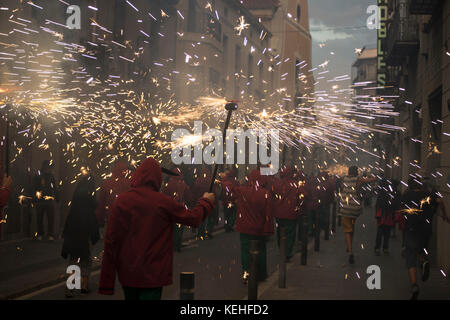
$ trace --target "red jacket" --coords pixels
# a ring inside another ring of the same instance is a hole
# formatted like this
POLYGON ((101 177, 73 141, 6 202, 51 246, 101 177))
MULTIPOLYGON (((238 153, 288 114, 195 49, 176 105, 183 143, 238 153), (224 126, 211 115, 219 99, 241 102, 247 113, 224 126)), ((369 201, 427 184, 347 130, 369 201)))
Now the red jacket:
POLYGON ((264 235, 272 235, 274 231, 273 222, 273 218, 270 211, 271 195, 264 187, 265 177, 261 176, 258 170, 254 170, 249 177, 249 182, 247 186, 236 186, 232 188, 237 207, 236 231, 244 234, 265 236, 264 235))
POLYGON ((204 168, 197 173, 197 177, 194 182, 193 187, 192 196, 194 201, 198 200, 204 193, 209 191, 209 188, 211 180, 211 175, 210 170, 206 169, 208 168, 204 168))
POLYGON ((203 198, 199 200, 197 205, 191 210, 186 209, 184 205, 176 202, 170 197, 159 192, 162 180, 160 165, 152 158, 147 158, 137 169, 131 179, 131 189, 119 195, 114 203, 112 211, 108 221, 104 244, 104 250, 99 288, 99 294, 114 294, 115 275, 117 270, 120 283, 125 286, 141 288, 151 288, 164 286, 172 284, 173 254, 173 227, 175 223, 183 224, 197 228, 210 213, 214 205, 207 199, 203 198))
POLYGON ((325 205, 329 204, 334 201, 334 196, 336 183, 334 177, 330 177, 326 172, 322 172, 319 177, 320 183, 318 181, 320 187, 319 192, 320 205, 325 204, 325 205))
POLYGON ((7 204, 9 196, 11 191, 9 187, 4 187, 6 188, 1 187, 3 188, 0 188, 0 239, 2 234, 1 232, 3 223, 2 219, 4 219, 6 218, 2 216, 3 207, 7 204))
POLYGON ((178 176, 170 177, 169 181, 166 183, 162 189, 163 193, 169 196, 179 203, 185 204, 189 203, 191 198, 189 188, 184 181, 181 171, 177 169, 178 176))
POLYGON ((319 187, 318 189, 319 184, 317 178, 317 177, 312 176, 307 179, 305 187, 309 196, 306 199, 306 209, 309 213, 309 211, 318 209, 319 205, 319 187))
POLYGON ((229 206, 231 206, 231 207, 235 205, 235 200, 233 196, 233 191, 232 191, 234 187, 238 186, 238 182, 236 179, 236 172, 233 170, 223 178, 222 178, 221 182, 222 186, 222 190, 221 199, 225 208, 229 206))
POLYGON ((274 181, 274 198, 273 213, 276 218, 292 220, 296 220, 298 217, 298 212, 300 204, 300 190, 298 185, 294 179, 291 169, 287 167, 280 172, 280 179, 274 181))
POLYGON ((111 211, 114 201, 118 195, 126 191, 130 188, 130 180, 125 177, 127 168, 126 164, 122 162, 118 162, 115 166, 113 170, 112 175, 109 179, 105 180, 102 185, 99 194, 99 199, 96 213, 98 222, 100 227, 103 227, 105 223, 105 218, 108 217, 111 211))

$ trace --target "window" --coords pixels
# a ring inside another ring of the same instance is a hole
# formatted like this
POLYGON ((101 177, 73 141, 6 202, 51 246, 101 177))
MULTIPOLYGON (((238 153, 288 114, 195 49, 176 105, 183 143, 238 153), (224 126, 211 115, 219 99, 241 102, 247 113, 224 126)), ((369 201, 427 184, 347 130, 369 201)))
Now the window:
POLYGON ((213 37, 218 41, 220 42, 221 40, 221 23, 215 18, 210 14, 207 15, 208 22, 207 29, 207 33, 211 35, 213 37))
POLYGON ((235 73, 239 73, 240 72, 241 64, 240 57, 241 59, 241 48, 238 46, 236 46, 235 53, 235 73))
POLYGON ((116 0, 115 3, 114 30, 114 36, 116 40, 120 40, 123 38, 123 34, 125 25, 125 15, 126 11, 125 6, 123 1, 116 0))
POLYGON ((188 15, 188 32, 196 32, 196 0, 189 0, 188 15))
POLYGON ((297 23, 300 23, 301 13, 301 7, 299 3, 297 6, 297 23))
POLYGON ((223 35, 223 48, 222 59, 223 57, 224 70, 228 70, 228 37, 225 35, 223 35))

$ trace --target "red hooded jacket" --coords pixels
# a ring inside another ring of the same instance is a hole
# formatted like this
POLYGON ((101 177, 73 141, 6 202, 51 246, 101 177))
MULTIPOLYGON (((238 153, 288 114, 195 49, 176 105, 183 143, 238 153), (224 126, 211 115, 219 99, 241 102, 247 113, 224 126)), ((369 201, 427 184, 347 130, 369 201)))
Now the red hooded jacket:
POLYGON ((238 186, 238 182, 236 179, 236 172, 235 170, 231 170, 221 181, 223 187, 222 188, 222 193, 221 198, 223 202, 224 207, 233 206, 235 205, 235 200, 233 196, 233 191, 232 191, 234 187, 238 186))
POLYGON ((306 199, 306 210, 309 211, 318 209, 319 205, 319 184, 317 178, 318 177, 313 176, 306 179, 306 188, 308 195, 306 199))
POLYGON ((211 175, 210 170, 206 169, 208 168, 203 168, 197 175, 197 177, 195 181, 194 181, 192 194, 193 198, 193 201, 195 201, 201 197, 204 193, 209 191, 209 188, 211 180, 211 175))
POLYGON ((188 185, 184 181, 181 171, 178 168, 176 171, 180 176, 172 176, 162 189, 163 193, 171 197, 176 201, 183 204, 186 204, 190 202, 191 197, 188 185))
POLYGON ((114 201, 118 195, 130 189, 130 180, 125 177, 127 168, 126 164, 122 162, 118 162, 115 166, 113 170, 112 175, 109 179, 105 180, 102 185, 99 194, 99 199, 96 213, 98 222, 100 227, 103 227, 105 223, 105 218, 108 217, 111 211, 114 201))
MULTIPOLYGON (((269 191, 264 188, 265 179, 260 174, 259 170, 255 170, 250 174, 248 185, 231 187, 237 208, 236 230, 241 233, 245 234, 262 236, 274 234, 273 219, 270 211, 271 197, 269 191)), ((222 186, 226 187, 226 183, 222 186)))
POLYGON ((160 165, 152 158, 147 158, 137 169, 131 179, 131 189, 119 195, 114 203, 112 211, 108 221, 104 244, 104 250, 99 288, 99 294, 114 294, 115 276, 117 270, 120 283, 124 286, 140 288, 153 288, 172 284, 173 260, 173 227, 175 223, 183 224, 197 228, 210 213, 214 205, 207 199, 201 198, 192 210, 187 210, 185 206, 175 201, 170 197, 159 192, 162 180, 160 165))
POLYGON ((6 188, 1 187, 0 189, 0 237, 1 239, 2 231, 2 224, 1 220, 5 218, 5 217, 2 216, 3 207, 7 204, 9 196, 10 196, 11 190, 9 187, 4 187, 6 188))
POLYGON ((319 192, 320 205, 324 204, 326 205, 331 203, 334 199, 334 195, 336 187, 336 182, 334 178, 335 177, 330 177, 327 172, 322 172, 319 176, 320 183, 319 184, 320 189, 319 192))
POLYGON ((274 199, 273 212, 275 217, 281 219, 295 220, 298 218, 299 210, 301 203, 301 191, 297 183, 293 178, 292 170, 288 167, 285 167, 280 173, 280 179, 275 181, 274 190, 274 199))

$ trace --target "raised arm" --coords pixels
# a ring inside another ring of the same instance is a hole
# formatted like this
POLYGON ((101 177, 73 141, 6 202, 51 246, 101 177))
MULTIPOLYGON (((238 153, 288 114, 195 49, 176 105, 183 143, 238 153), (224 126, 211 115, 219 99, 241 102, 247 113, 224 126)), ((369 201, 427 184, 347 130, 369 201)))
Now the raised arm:
POLYGON ((196 206, 192 209, 186 209, 185 205, 177 202, 168 197, 164 204, 164 209, 166 213, 170 216, 173 222, 197 228, 206 217, 210 214, 214 207, 214 194, 209 193, 205 193, 202 198, 199 199, 196 206))

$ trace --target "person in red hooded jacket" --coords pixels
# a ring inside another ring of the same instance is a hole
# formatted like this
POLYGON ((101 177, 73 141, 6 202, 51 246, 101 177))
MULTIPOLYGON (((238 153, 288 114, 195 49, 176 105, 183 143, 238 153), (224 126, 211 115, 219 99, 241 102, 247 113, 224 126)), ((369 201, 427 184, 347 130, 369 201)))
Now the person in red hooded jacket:
POLYGON ((124 291, 125 299, 130 300, 140 300, 161 299, 162 287, 172 284, 173 262, 173 224, 177 223, 197 227, 211 213, 214 203, 214 195, 210 193, 205 193, 192 210, 186 209, 184 205, 159 192, 162 182, 162 174, 161 167, 155 159, 149 158, 143 161, 131 177, 131 186, 130 190, 120 194, 114 202, 107 226, 99 287, 99 294, 114 294, 116 270, 124 291))
POLYGON ((2 180, 2 185, 0 188, 0 240, 2 237, 2 225, 5 221, 2 219, 4 218, 2 214, 4 206, 7 204, 9 196, 10 196, 11 190, 10 188, 12 181, 11 177, 6 174, 4 174, 4 176, 2 180))
POLYGON ((269 191, 264 188, 265 177, 260 174, 259 170, 253 170, 248 178, 248 184, 244 186, 233 186, 228 182, 222 182, 222 186, 231 190, 236 203, 237 209, 236 231, 240 233, 241 251, 241 257, 244 283, 247 283, 249 275, 250 259, 250 240, 258 240, 258 273, 257 277, 259 281, 264 281, 267 277, 267 266, 266 237, 274 233, 273 218, 270 211, 271 205, 271 197, 269 191))
POLYGON ((277 232, 278 247, 280 244, 280 229, 285 227, 286 233, 286 256, 288 261, 293 257, 293 249, 296 237, 296 228, 298 217, 303 201, 304 194, 298 183, 298 181, 294 180, 294 174, 289 166, 282 168, 280 174, 280 178, 274 182, 273 213, 276 218, 277 224, 278 225, 277 232))
POLYGON ((329 216, 330 212, 330 205, 334 200, 334 196, 336 187, 336 183, 334 177, 331 177, 325 170, 319 174, 318 181, 318 187, 319 185, 318 193, 319 197, 318 202, 318 207, 317 211, 320 216, 320 230, 325 229, 326 224, 330 222, 329 216))
POLYGON ((315 231, 315 224, 316 214, 318 214, 319 202, 319 189, 320 189, 317 176, 311 174, 306 180, 306 189, 309 195, 306 200, 306 208, 308 220, 308 232, 309 236, 313 236, 313 231, 315 231))
MULTIPOLYGON (((162 192, 165 194, 173 198, 177 202, 182 204, 185 206, 190 202, 191 197, 189 188, 185 182, 181 170, 178 168, 174 171, 179 175, 170 177, 167 183, 163 185, 162 192)), ((175 251, 179 252, 181 251, 183 231, 183 225, 178 223, 174 224, 174 247, 175 251)))
MULTIPOLYGON (((202 194, 209 191, 211 180, 211 173, 208 167, 204 166, 197 175, 197 177, 193 185, 192 200, 196 201, 200 198, 202 194)), ((217 203, 215 203, 213 212, 209 215, 207 220, 202 223, 198 229, 197 236, 200 239, 206 239, 204 238, 212 239, 213 237, 212 233, 214 229, 214 227, 217 217, 217 203)))
POLYGON ((113 203, 117 196, 122 193, 126 191, 130 188, 130 180, 126 176, 128 168, 124 162, 118 162, 114 167, 111 177, 104 181, 100 188, 98 205, 96 213, 97 218, 99 227, 103 228, 105 225, 105 221, 107 220, 112 208, 113 203))
POLYGON ((237 173, 234 168, 228 168, 223 175, 222 182, 227 186, 222 188, 222 198, 224 215, 225 225, 225 232, 234 232, 234 227, 236 220, 236 213, 237 211, 235 201, 233 195, 232 188, 237 186, 238 182, 236 178, 237 173))

